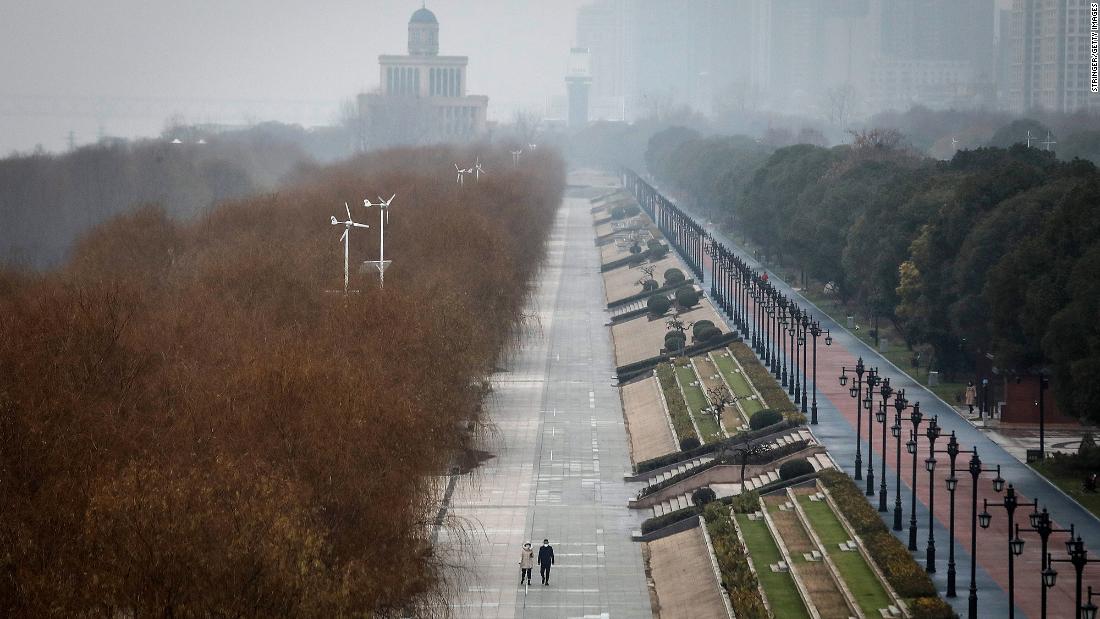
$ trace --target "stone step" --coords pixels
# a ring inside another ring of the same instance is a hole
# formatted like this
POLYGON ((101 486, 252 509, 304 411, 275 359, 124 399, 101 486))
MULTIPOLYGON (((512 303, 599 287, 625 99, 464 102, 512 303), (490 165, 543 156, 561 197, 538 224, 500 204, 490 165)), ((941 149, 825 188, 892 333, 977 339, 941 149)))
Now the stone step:
POLYGON ((742 489, 742 484, 734 482, 736 483, 721 483, 711 484, 710 487, 716 494, 717 498, 725 498, 731 496, 735 496, 740 494, 742 489))

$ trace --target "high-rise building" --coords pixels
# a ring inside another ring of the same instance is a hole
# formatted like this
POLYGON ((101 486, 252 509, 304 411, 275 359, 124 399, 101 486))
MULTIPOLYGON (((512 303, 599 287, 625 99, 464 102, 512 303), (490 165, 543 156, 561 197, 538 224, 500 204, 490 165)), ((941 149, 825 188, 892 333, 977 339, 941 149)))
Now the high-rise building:
POLYGON ((629 0, 599 0, 578 9, 576 23, 576 47, 589 49, 590 55, 592 85, 591 83, 589 111, 592 118, 606 120, 626 120, 626 94, 633 86, 627 79, 632 76, 631 53, 632 49, 627 43, 630 30, 629 18, 630 14, 626 9, 629 0))
POLYGON ((396 144, 414 144, 447 141, 466 141, 479 138, 485 131, 488 96, 466 94, 467 56, 439 56, 439 23, 433 12, 425 8, 414 11, 408 25, 408 55, 379 55, 380 87, 378 92, 359 95, 359 107, 363 128, 363 145, 373 147, 396 144))
POLYGON ((569 103, 568 104, 568 123, 571 128, 578 129, 585 127, 589 120, 590 92, 592 81, 590 66, 590 53, 587 48, 575 47, 571 50, 569 64, 565 80, 567 85, 569 103))
POLYGON ((1009 108, 1019 112, 1035 109, 1043 109, 1060 112, 1072 112, 1084 109, 1095 111, 1100 110, 1100 94, 1090 92, 1090 2, 1086 0, 1014 0, 1008 34, 1009 55, 1011 59, 1007 89, 1009 108))

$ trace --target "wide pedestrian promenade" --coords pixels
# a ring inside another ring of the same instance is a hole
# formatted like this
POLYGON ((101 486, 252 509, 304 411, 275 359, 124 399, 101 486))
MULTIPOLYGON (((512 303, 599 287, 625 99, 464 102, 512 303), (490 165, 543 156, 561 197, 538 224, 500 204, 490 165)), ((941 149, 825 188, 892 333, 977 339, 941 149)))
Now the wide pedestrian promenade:
POLYGON ((514 353, 492 377, 493 390, 485 412, 495 430, 484 449, 494 455, 471 474, 461 477, 451 498, 447 514, 464 524, 465 535, 444 531, 440 536, 439 552, 454 566, 454 590, 448 595, 455 616, 484 618, 529 617, 645 618, 652 615, 640 547, 630 540, 631 531, 640 527, 641 516, 625 506, 637 488, 622 481, 630 468, 627 438, 618 391, 614 385, 614 357, 608 332, 598 250, 593 241, 590 197, 607 190, 583 187, 584 182, 600 182, 574 176, 551 234, 547 258, 526 312, 529 318, 514 353), (530 589, 519 586, 519 557, 522 544, 529 539, 537 549, 544 537, 549 539, 557 555, 550 586, 541 586, 536 565, 530 589))

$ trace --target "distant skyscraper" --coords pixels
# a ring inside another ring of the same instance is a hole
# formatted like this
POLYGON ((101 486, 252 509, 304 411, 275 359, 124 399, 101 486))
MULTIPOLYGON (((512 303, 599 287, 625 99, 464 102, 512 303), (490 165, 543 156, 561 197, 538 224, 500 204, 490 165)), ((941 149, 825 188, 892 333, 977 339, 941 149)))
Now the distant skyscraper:
POLYGON ((587 125, 589 116, 590 92, 592 81, 590 66, 590 51, 586 48, 574 47, 571 51, 567 73, 565 78, 567 87, 569 101, 568 106, 568 120, 570 128, 579 129, 587 125))
POLYGON ((625 97, 630 88, 628 77, 631 73, 632 47, 627 44, 629 33, 629 13, 627 9, 628 0, 599 0, 578 9, 576 23, 576 46, 590 50, 592 86, 590 106, 591 116, 595 119, 625 120, 625 97))
POLYGON ((1084 109, 1100 111, 1100 95, 1090 92, 1090 0, 1013 0, 1009 30, 1009 53, 1011 57, 1008 80, 1009 107, 1020 112, 1038 108, 1061 112, 1071 112, 1084 109))
POLYGON ((488 96, 466 95, 467 56, 439 56, 439 25, 435 14, 422 7, 414 12, 408 24, 408 55, 383 55, 379 57, 380 73, 380 92, 359 95, 359 106, 364 132, 364 145, 371 147, 387 145, 471 140, 480 137, 485 131, 488 96))

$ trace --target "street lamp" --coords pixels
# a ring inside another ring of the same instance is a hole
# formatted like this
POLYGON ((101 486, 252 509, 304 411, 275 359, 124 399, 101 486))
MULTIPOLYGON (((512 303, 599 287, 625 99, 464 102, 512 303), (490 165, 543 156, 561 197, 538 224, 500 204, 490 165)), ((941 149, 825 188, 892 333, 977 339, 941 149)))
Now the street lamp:
MULTIPOLYGON (((1068 559, 1058 559, 1048 558, 1048 563, 1071 563, 1075 569, 1075 598, 1076 618, 1082 618, 1087 609, 1082 604, 1082 589, 1083 571, 1086 565, 1097 562, 1097 560, 1088 558, 1088 552, 1080 536, 1072 537, 1066 543, 1068 559)), ((1058 573, 1054 572, 1050 579, 1050 586, 1053 587, 1058 573)))
POLYGON ((1020 502, 1013 486, 1009 484, 1003 501, 999 503, 989 503, 987 499, 983 501, 984 508, 981 523, 982 528, 988 528, 991 518, 988 513, 988 506, 1001 506, 1005 508, 1008 516, 1008 535, 1009 551, 1008 555, 1009 607, 1009 619, 1014 619, 1014 559, 1022 553, 1023 547, 1023 540, 1019 538, 1014 517, 1015 510, 1020 507, 1027 506, 1037 508, 1037 502, 1020 502))
POLYGON ((1074 536, 1074 528, 1064 529, 1054 527, 1050 514, 1045 507, 1041 512, 1036 509, 1029 514, 1029 520, 1030 528, 1017 528, 1017 538, 1019 538, 1019 532, 1033 532, 1039 535, 1041 543, 1041 592, 1041 619, 1046 619, 1047 613, 1047 602, 1048 588, 1053 586, 1057 575, 1049 563, 1048 543, 1050 536, 1054 533, 1069 532, 1071 541, 1074 536))
POLYGON ((873 397, 875 389, 880 384, 880 378, 877 368, 868 369, 868 375, 864 380, 866 391, 863 401, 863 405, 867 412, 867 463, 866 496, 875 496, 874 481, 873 456, 873 429, 874 417, 872 413, 874 401, 873 397))
POLYGON ((813 338, 813 363, 812 368, 813 391, 811 409, 811 425, 815 425, 818 423, 817 386, 816 378, 817 364, 817 340, 824 332, 825 336, 824 339, 826 346, 831 346, 832 340, 829 330, 822 330, 819 321, 813 320, 810 324, 810 334, 813 338))
POLYGON ((778 300, 779 308, 779 316, 778 320, 777 337, 780 352, 779 356, 780 362, 780 384, 783 388, 788 386, 787 373, 787 356, 788 352, 786 344, 787 340, 786 334, 789 321, 788 309, 792 304, 785 296, 780 295, 778 300))
MULTIPOLYGON (((900 493, 901 461, 901 422, 907 420, 913 422, 915 428, 920 425, 922 416, 919 402, 913 404, 910 417, 901 417, 902 411, 909 407, 903 388, 895 394, 894 406, 895 410, 895 421, 891 428, 891 432, 895 439, 896 452, 895 483, 895 503, 894 507, 893 530, 902 531, 902 501, 900 493)), ((913 535, 913 546, 915 546, 915 529, 913 535)), ((912 498, 915 503, 915 490, 912 498)))
POLYGON ((917 485, 917 474, 918 470, 917 463, 918 444, 917 439, 919 435, 919 424, 922 418, 918 415, 912 415, 911 420, 913 427, 910 431, 909 438, 906 444, 907 451, 912 455, 911 501, 909 531, 908 542, 908 549, 914 552, 918 550, 917 541, 916 493, 917 485))
POLYGON ((799 379, 798 373, 799 367, 799 327, 801 310, 796 304, 791 303, 789 308, 790 318, 787 331, 790 339, 790 344, 789 348, 793 353, 791 364, 790 380, 788 384, 788 395, 793 396, 793 404, 800 404, 799 379))
POLYGON ((953 430, 948 441, 947 448, 937 452, 948 454, 950 461, 949 477, 945 480, 950 496, 949 552, 947 578, 947 597, 956 597, 956 569, 954 548, 955 534, 955 494, 957 487, 958 479, 954 474, 964 471, 956 468, 956 460, 959 453, 972 453, 971 450, 960 450, 955 432, 953 430))
POLYGON ((933 416, 925 434, 929 441, 929 456, 926 460, 926 468, 929 474, 929 491, 930 497, 929 506, 928 535, 926 555, 926 572, 935 573, 935 557, 936 553, 934 531, 934 508, 935 492, 934 473, 937 462, 935 458, 935 441, 939 438, 941 431, 938 421, 938 416, 933 416))
POLYGON ((887 504, 886 462, 887 452, 887 401, 893 393, 889 378, 884 378, 879 391, 882 398, 879 409, 876 413, 876 420, 880 423, 882 428, 881 433, 881 466, 879 494, 879 502, 878 511, 883 513, 888 511, 887 504))
MULTIPOLYGON (((999 493, 1003 489, 1005 481, 1001 476, 999 464, 995 469, 983 468, 982 463, 974 446, 967 470, 972 478, 971 499, 972 497, 971 522, 970 575, 968 606, 968 619, 977 619, 976 556, 977 529, 979 517, 977 510, 977 484, 979 476, 984 473, 996 472, 997 476, 993 481, 993 490, 999 493)), ((985 511, 980 516, 983 528, 988 527, 990 515, 985 511)))
MULTIPOLYGON (((856 425, 857 433, 855 460, 855 471, 854 480, 862 480, 861 437, 861 424, 862 407, 859 401, 860 391, 861 393, 863 375, 866 371, 862 357, 859 357, 853 371, 855 375, 855 382, 849 389, 849 396, 856 399, 857 421, 856 425)), ((838 379, 839 383, 842 387, 847 385, 848 381, 848 368, 842 366, 842 373, 838 379)))

